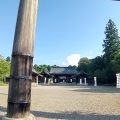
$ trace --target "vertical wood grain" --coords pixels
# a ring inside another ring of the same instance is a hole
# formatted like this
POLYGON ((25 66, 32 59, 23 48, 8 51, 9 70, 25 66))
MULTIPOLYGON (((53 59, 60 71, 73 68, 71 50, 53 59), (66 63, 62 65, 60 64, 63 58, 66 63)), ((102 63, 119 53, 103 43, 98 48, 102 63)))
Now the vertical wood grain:
POLYGON ((27 79, 26 76, 30 77, 31 75, 32 77, 32 71, 34 47, 35 30, 36 26, 37 9, 38 5, 38 0, 20 0, 20 2, 17 20, 15 33, 13 46, 12 55, 12 59, 11 66, 9 87, 7 113, 7 117, 12 118, 23 118, 29 116, 30 112, 31 91, 31 78, 27 79), (20 75, 20 79, 19 77, 20 75))

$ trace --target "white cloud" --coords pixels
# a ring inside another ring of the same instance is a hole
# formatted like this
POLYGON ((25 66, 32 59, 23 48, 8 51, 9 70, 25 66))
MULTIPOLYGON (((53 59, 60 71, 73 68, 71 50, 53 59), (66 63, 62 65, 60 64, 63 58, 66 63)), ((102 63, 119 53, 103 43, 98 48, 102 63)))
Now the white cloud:
POLYGON ((63 63, 62 62, 63 66, 74 65, 78 66, 78 63, 80 59, 80 54, 73 54, 69 56, 68 55, 66 59, 63 63))

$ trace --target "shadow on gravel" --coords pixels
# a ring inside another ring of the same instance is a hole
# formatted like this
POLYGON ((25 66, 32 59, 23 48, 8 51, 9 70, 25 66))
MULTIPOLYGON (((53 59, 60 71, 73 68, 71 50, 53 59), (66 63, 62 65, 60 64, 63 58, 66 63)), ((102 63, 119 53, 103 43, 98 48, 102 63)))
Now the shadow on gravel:
MULTIPOLYGON (((76 86, 77 87, 73 86, 64 86, 64 88, 68 88, 72 88, 71 92, 72 91, 84 93, 112 93, 112 94, 116 93, 120 93, 120 89, 113 87, 109 87, 105 86, 107 87, 103 86, 105 87, 101 86, 96 87, 92 86, 78 86, 80 87, 76 86)), ((68 89, 68 90, 69 90, 70 89, 68 89)))
MULTIPOLYGON (((0 106, 0 114, 2 112, 6 112, 7 110, 7 108, 0 106)), ((2 119, 3 115, 0 115, 0 120, 2 119)))
MULTIPOLYGON (((66 112, 68 111, 64 112, 55 113, 49 112, 35 111, 31 111, 32 114, 39 119, 39 117, 42 118, 52 119, 56 119, 61 120, 59 119, 63 120, 61 119, 66 120, 120 120, 120 115, 101 115, 93 113, 89 113, 75 112, 66 112)), ((0 106, 0 112, 5 112, 8 110, 4 107, 0 106)), ((0 116, 0 120, 1 120, 2 116, 1 114, 0 116)))
POLYGON ((0 93, 2 95, 9 95, 5 93, 4 93, 0 93))
POLYGON ((41 83, 37 84, 40 86, 76 86, 76 83, 71 83, 73 84, 69 83, 53 83, 49 84, 45 83, 47 84, 41 83))
POLYGON ((0 106, 0 112, 6 112, 7 110, 7 108, 0 106))
POLYGON ((93 113, 87 114, 89 113, 84 113, 80 112, 82 113, 78 112, 80 113, 76 112, 70 112, 56 113, 48 112, 36 111, 32 111, 32 115, 33 114, 37 117, 43 118, 54 119, 63 120, 61 119, 68 120, 120 120, 120 115, 100 115, 93 113))

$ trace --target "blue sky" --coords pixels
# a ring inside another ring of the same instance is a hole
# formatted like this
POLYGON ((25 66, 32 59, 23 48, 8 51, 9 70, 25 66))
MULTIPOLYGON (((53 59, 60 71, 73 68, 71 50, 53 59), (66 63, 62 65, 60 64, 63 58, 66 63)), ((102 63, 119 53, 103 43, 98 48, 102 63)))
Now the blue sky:
MULTIPOLYGON (((115 23, 119 31, 120 31, 120 11, 119 13, 120 6, 120 2, 116 1, 108 0, 39 0, 38 13, 37 20, 36 33, 34 51, 34 64, 43 65, 41 64, 53 65, 55 64, 61 66, 66 66, 70 64, 73 65, 77 65, 79 59, 83 57, 93 58, 95 57, 104 54, 102 53, 103 47, 102 49, 103 40, 105 37, 104 33, 105 29, 105 27, 109 19, 112 19, 115 23)), ((18 8, 19 4, 19 0, 11 0, 13 1, 5 0, 1 0, 0 3, 0 16, 1 14, 0 23, 0 52, 4 57, 11 56, 14 36, 15 27, 16 23, 18 8)))

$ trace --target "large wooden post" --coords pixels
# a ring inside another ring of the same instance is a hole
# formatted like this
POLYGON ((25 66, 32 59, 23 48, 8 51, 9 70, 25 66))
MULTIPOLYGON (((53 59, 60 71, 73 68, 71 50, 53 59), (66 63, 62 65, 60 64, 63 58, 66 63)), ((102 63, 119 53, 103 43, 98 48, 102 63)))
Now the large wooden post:
POLYGON ((31 93, 31 88, 32 70, 33 58, 34 40, 35 36, 36 20, 37 12, 38 0, 20 0, 20 3, 19 8, 15 34, 13 47, 12 56, 11 68, 10 77, 9 87, 8 100, 7 113, 7 117, 12 118, 24 118, 30 115, 30 111, 31 93))

